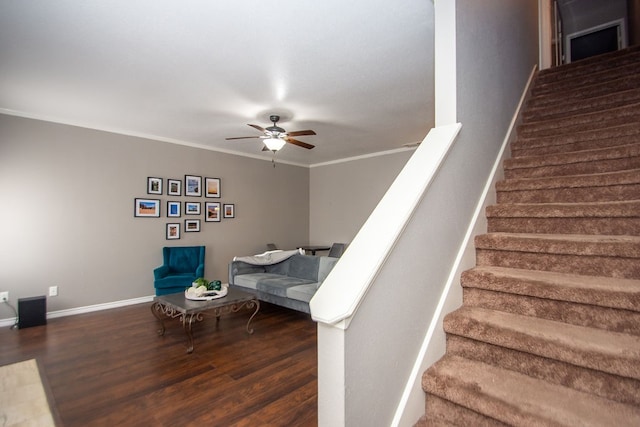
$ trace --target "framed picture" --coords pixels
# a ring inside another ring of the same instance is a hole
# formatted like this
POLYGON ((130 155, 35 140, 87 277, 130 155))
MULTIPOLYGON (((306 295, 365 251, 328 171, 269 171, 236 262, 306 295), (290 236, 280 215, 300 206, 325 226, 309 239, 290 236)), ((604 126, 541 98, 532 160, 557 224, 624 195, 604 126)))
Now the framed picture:
POLYGON ((167 223, 166 228, 166 238, 167 240, 180 239, 180 224, 178 223, 167 223))
POLYGON ((185 214, 188 215, 199 215, 201 212, 201 203, 199 202, 185 202, 185 214))
POLYGON ((202 196, 202 177, 200 176, 185 175, 185 196, 202 196))
POLYGON ((187 232, 199 232, 200 230, 200 220, 198 219, 188 219, 186 220, 185 221, 185 226, 184 231, 187 232))
POLYGON ((134 217, 160 217, 160 199, 149 199, 135 198, 134 203, 134 217))
POLYGON ((220 198, 221 196, 221 182, 220 178, 205 178, 205 197, 220 198))
POLYGON ((181 202, 177 201, 168 201, 167 204, 167 217, 180 217, 181 215, 181 202))
POLYGON ((220 202, 207 202, 205 205, 205 221, 210 222, 221 222, 220 202))
POLYGON ((148 177, 147 181, 147 194, 162 194, 162 182, 163 182, 162 178, 150 177, 148 177))
POLYGON ((169 195, 176 196, 180 196, 181 194, 182 181, 174 179, 168 179, 167 182, 167 194, 169 195))
POLYGON ((235 204, 224 204, 223 207, 223 217, 226 218, 234 218, 235 216, 235 204))

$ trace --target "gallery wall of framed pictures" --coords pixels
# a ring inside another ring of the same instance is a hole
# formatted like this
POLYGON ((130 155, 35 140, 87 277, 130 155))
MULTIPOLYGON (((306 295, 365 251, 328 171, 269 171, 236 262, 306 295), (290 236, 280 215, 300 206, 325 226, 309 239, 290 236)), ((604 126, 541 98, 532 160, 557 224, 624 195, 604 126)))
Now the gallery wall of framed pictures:
POLYGON ((165 235, 167 240, 175 240, 181 238, 182 233, 201 232, 201 222, 210 223, 219 223, 224 219, 235 219, 235 203, 224 203, 220 201, 222 197, 221 178, 204 177, 196 175, 185 175, 184 180, 172 178, 147 177, 147 198, 134 198, 134 217, 145 218, 163 218, 163 205, 165 205, 164 216, 171 221, 166 223, 165 235), (151 196, 168 196, 165 200, 151 196), (193 198, 195 197, 204 197, 203 202, 193 198), (206 200, 211 198, 219 200, 214 201, 206 200), (175 219, 184 217, 183 221, 175 219))

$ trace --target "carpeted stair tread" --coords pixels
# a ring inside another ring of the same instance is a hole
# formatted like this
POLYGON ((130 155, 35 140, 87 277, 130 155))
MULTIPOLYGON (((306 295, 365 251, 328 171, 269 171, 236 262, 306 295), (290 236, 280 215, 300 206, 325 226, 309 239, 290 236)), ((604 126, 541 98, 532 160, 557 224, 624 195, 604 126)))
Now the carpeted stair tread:
MULTIPOLYGON (((615 185, 628 185, 640 183, 640 169, 635 169, 631 170, 627 170, 592 174, 556 177, 525 178, 503 180, 496 183, 496 187, 497 191, 511 191, 540 189, 597 187, 615 185)), ((638 195, 640 199, 640 191, 638 195)))
MULTIPOLYGON (((486 211, 487 217, 507 217, 526 218, 530 217, 541 218, 578 218, 582 217, 605 218, 617 217, 632 218, 636 218, 640 217, 640 200, 632 200, 628 201, 591 202, 581 203, 521 203, 492 205, 487 207, 486 211)), ((639 235, 635 233, 627 233, 633 235, 639 235)))
POLYGON ((609 147, 557 154, 514 158, 505 160, 505 168, 528 167, 535 167, 552 165, 567 164, 582 162, 595 162, 602 160, 621 158, 640 155, 640 142, 621 146, 609 147))
POLYGON ((476 265, 551 271, 562 273, 630 279, 640 279, 640 237, 623 235, 542 234, 498 232, 475 236, 476 258, 476 265))
POLYGON ((548 155, 515 158, 507 159, 503 162, 506 179, 530 177, 574 175, 592 173, 601 173, 640 168, 640 143, 627 145, 548 155))
POLYGON ((635 379, 611 374, 532 354, 471 339, 457 335, 447 335, 446 351, 448 355, 461 357, 520 373, 540 380, 622 403, 634 405, 640 409, 640 381, 635 379))
POLYGON ((557 67, 548 68, 540 71, 536 80, 536 84, 546 84, 559 81, 569 80, 580 75, 591 74, 598 71, 616 69, 623 65, 638 62, 640 55, 640 45, 636 45, 630 47, 601 55, 584 59, 579 61, 557 67))
MULTIPOLYGON (((621 145, 625 145, 640 141, 640 127, 635 123, 625 123, 620 125, 594 130, 580 130, 567 134, 558 134, 542 137, 523 137, 521 134, 511 145, 511 150, 543 148, 552 146, 555 147, 595 143, 602 140, 610 141, 619 138, 625 138, 626 144, 615 144, 607 143, 606 146, 621 145)), ((588 148, 593 148, 591 144, 588 148)))
MULTIPOLYGON (((639 61, 637 59, 637 53, 635 57, 618 66, 607 69, 592 69, 580 75, 575 75, 565 74, 564 77, 555 81, 545 81, 544 77, 536 81, 532 89, 532 96, 537 96, 552 93, 559 97, 563 96, 568 92, 578 89, 589 90, 584 87, 589 87, 624 76, 637 74, 639 61)), ((631 57, 626 58, 631 59, 631 57)))
POLYGON ((500 292, 549 299, 634 311, 640 313, 640 280, 626 279, 618 279, 603 277, 568 274, 554 272, 507 268, 491 266, 478 266, 462 273, 461 280, 462 286, 466 288, 478 288, 500 292))
POLYGON ((640 425, 640 410, 636 407, 597 397, 565 387, 549 383, 515 372, 502 369, 483 363, 454 356, 445 356, 426 371, 423 377, 423 387, 427 393, 436 395, 510 425, 553 426, 627 426, 640 425))
POLYGON ((616 201, 633 199, 637 199, 640 192, 640 183, 632 184, 616 184, 588 187, 552 187, 548 188, 515 190, 509 191, 499 191, 497 194, 497 203, 563 203, 578 200, 586 202, 593 202, 616 201))
POLYGON ((445 316, 444 323, 445 332, 487 343, 565 362, 578 366, 638 380, 640 376, 640 337, 638 336, 573 325, 561 322, 476 307, 463 307, 445 316))
POLYGON ((476 236, 474 241, 477 249, 491 249, 507 251, 532 252, 579 255, 617 257, 640 258, 640 236, 612 236, 565 234, 502 233, 488 233, 476 236))
POLYGON ((544 94, 540 94, 536 96, 530 95, 526 102, 526 111, 522 112, 525 114, 531 110, 536 110, 541 111, 542 108, 547 107, 553 109, 558 106, 575 104, 581 101, 635 89, 640 86, 640 73, 635 73, 621 76, 594 84, 589 86, 587 91, 585 88, 575 88, 564 91, 563 96, 559 96, 554 92, 544 94))
MULTIPOLYGON (((551 299, 466 286, 463 290, 463 299, 466 306, 477 307, 561 322, 575 325, 640 336, 640 312, 635 311, 576 302, 559 299, 551 299)), ((637 384, 638 394, 636 402, 640 405, 640 380, 637 384)))
POLYGON ((539 89, 549 87, 569 81, 574 81, 578 79, 595 75, 606 80, 608 76, 621 71, 627 71, 634 72, 634 65, 638 64, 640 60, 640 51, 627 51, 626 53, 616 58, 610 57, 608 60, 604 55, 591 63, 587 60, 579 63, 566 64, 560 67, 556 67, 540 70, 533 86, 539 89))
POLYGON ((592 202, 580 203, 519 203, 507 204, 503 203, 487 207, 486 212, 488 223, 488 232, 564 233, 570 234, 627 235, 640 236, 640 199, 629 201, 592 202))
POLYGON ((463 426, 486 427, 507 427, 508 425, 497 420, 484 415, 433 394, 430 394, 426 400, 426 409, 429 416, 425 417, 425 421, 433 423, 434 426, 463 426))
POLYGON ((510 151, 512 158, 546 155, 578 151, 582 151, 603 148, 628 145, 640 143, 640 133, 636 134, 609 137, 591 140, 578 141, 563 141, 561 136, 556 136, 554 142, 544 145, 538 145, 530 144, 525 146, 512 144, 510 151))
POLYGON ((591 112, 583 114, 575 114, 570 116, 533 122, 524 123, 518 126, 518 135, 525 137, 538 136, 542 137, 562 133, 600 129, 614 126, 640 120, 640 103, 636 103, 608 109, 604 113, 603 111, 591 112))
MULTIPOLYGON (((580 99, 571 99, 570 102, 556 103, 534 108, 528 108, 523 115, 523 123, 529 124, 546 120, 556 120, 577 114, 581 115, 600 112, 606 109, 621 107, 628 104, 632 104, 640 102, 640 88, 636 87, 630 89, 622 90, 622 88, 618 88, 618 92, 606 91, 606 95, 593 94, 591 97, 583 97, 580 99)), ((640 86, 640 74, 638 74, 638 86, 640 86)), ((581 91, 577 93, 583 94, 585 92, 581 91)))
POLYGON ((432 418, 428 418, 425 416, 423 416, 415 423, 413 427, 456 427, 456 424, 451 423, 443 420, 439 420, 432 418))

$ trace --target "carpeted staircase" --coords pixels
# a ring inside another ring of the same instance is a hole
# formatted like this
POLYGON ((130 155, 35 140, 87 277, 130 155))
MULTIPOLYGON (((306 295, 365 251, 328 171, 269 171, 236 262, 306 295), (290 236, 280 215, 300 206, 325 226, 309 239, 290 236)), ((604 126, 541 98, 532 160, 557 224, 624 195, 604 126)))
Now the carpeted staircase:
POLYGON ((462 425, 467 426, 519 425, 536 426, 640 426, 640 46, 543 71, 537 75, 511 151, 512 157, 504 162, 504 180, 496 184, 498 204, 487 208, 488 234, 476 236, 476 267, 462 274, 464 306, 446 316, 447 353, 423 374, 423 387, 426 393, 426 412, 416 426, 462 425))

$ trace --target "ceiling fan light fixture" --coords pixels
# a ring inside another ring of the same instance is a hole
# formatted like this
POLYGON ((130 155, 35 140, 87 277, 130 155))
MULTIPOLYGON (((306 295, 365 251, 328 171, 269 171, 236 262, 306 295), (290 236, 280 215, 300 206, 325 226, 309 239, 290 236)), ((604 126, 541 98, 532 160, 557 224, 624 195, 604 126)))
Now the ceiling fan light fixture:
POLYGON ((267 139, 262 140, 267 148, 271 151, 277 151, 282 148, 285 144, 286 142, 284 139, 271 137, 267 139))

